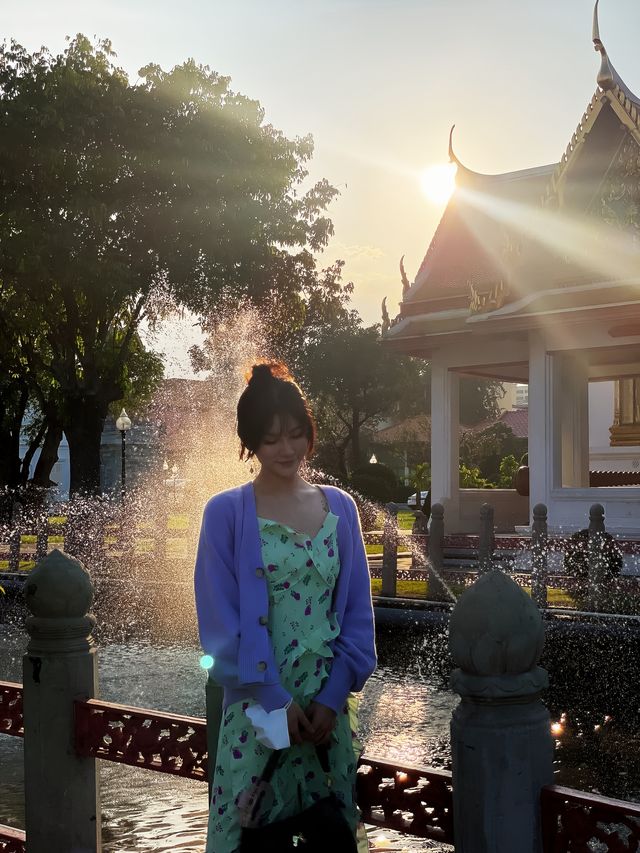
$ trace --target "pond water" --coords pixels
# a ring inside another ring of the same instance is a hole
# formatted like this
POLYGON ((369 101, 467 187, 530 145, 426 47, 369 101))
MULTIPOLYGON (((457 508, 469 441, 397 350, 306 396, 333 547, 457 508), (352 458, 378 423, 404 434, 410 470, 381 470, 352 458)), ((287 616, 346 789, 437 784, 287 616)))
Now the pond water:
MULTIPOLYGON (((606 642, 582 638, 579 651, 574 640, 548 631, 547 655, 553 688, 545 698, 555 722, 566 712, 556 751, 556 782, 629 799, 640 800, 640 744, 636 735, 640 704, 631 695, 608 700, 612 687, 605 684, 608 673, 580 663, 576 657, 596 648, 612 661, 606 642), (592 679, 594 687, 585 697, 584 685, 592 679)), ((361 695, 361 732, 367 754, 408 764, 450 767, 448 731, 451 712, 459 700, 445 685, 450 663, 446 650, 446 629, 413 625, 405 627, 394 625, 379 630, 380 666, 361 695)), ((207 815, 206 784, 99 761, 103 817, 104 853, 134 851, 203 850, 207 815)), ((99 691, 104 700, 204 717, 204 673, 199 666, 200 650, 190 632, 171 642, 150 636, 119 637, 116 631, 99 636, 99 691)), ((16 737, 0 737, 0 823, 24 827, 22 741, 16 737)), ((18 620, 13 624, 0 624, 0 679, 19 682, 26 636, 18 620)), ((611 649, 620 649, 620 638, 609 639, 611 649)), ((627 641, 627 650, 637 642, 636 634, 627 641)))

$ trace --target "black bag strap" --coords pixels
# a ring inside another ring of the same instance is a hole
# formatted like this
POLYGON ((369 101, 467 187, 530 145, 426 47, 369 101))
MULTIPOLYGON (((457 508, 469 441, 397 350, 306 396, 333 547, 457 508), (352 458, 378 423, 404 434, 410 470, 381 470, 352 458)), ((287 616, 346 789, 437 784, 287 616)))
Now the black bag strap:
MULTIPOLYGON (((261 775, 256 783, 256 788, 260 788, 261 785, 269 783, 276 769, 282 754, 285 750, 273 750, 261 775)), ((331 795, 331 783, 328 777, 330 772, 329 755, 329 746, 326 745, 316 746, 316 752, 321 768, 327 778, 327 786, 331 795)), ((256 818, 261 808, 264 795, 264 790, 262 790, 253 803, 251 808, 250 817, 252 821, 256 818)))
POLYGON ((271 780, 283 751, 284 750, 274 750, 271 754, 263 771, 263 772, 258 781, 267 783, 271 780))

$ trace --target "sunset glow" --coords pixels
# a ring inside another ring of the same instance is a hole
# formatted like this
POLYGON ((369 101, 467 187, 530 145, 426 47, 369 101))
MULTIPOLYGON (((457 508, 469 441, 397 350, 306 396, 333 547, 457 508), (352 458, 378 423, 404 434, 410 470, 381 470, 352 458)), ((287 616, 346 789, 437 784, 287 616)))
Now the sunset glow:
POLYGON ((435 204, 446 204, 453 193, 456 186, 455 179, 457 168, 454 163, 444 163, 431 165, 423 172, 420 179, 422 191, 431 202, 435 204))

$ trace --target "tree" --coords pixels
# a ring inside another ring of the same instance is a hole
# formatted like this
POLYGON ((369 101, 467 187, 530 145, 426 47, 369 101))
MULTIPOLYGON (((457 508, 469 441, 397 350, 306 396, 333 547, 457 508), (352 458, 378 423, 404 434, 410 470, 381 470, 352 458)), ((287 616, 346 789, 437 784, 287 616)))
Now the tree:
POLYGON ((509 427, 501 423, 497 423, 481 432, 468 431, 462 435, 460 443, 460 460, 469 468, 478 468, 482 477, 493 484, 499 484, 501 477, 501 464, 504 458, 510 455, 519 460, 527 448, 527 439, 517 438, 509 427))
POLYGON ((305 246, 314 251, 326 244, 333 227, 322 213, 336 191, 324 180, 304 193, 299 192, 313 148, 311 138, 289 140, 265 121, 260 103, 233 92, 228 79, 190 60, 168 72, 153 64, 139 70, 140 81, 131 85, 124 71, 116 66, 109 41, 93 44, 79 35, 56 57, 44 49, 31 55, 14 41, 0 48, 0 281, 5 294, 48 345, 33 350, 34 367, 54 380, 60 392, 63 427, 69 441, 72 491, 96 491, 99 484, 99 446, 108 406, 123 397, 140 322, 160 316, 175 303, 199 312, 213 311, 221 292, 258 301, 275 288, 297 293, 297 272, 307 264, 305 246))
POLYGON ((399 357, 382 348, 378 326, 362 327, 357 315, 352 314, 347 320, 343 316, 337 327, 329 325, 302 351, 299 369, 302 383, 313 400, 319 431, 319 451, 324 450, 325 457, 322 461, 344 478, 362 464, 362 430, 374 428, 382 418, 392 413, 409 386, 415 390, 416 384, 415 363, 405 357, 399 357))

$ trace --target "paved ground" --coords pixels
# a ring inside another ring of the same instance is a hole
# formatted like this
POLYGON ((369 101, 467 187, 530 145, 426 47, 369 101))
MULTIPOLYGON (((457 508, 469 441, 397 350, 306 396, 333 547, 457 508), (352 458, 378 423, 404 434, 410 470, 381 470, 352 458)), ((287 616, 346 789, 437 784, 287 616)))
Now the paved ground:
POLYGON ((383 853, 387 851, 395 853, 432 853, 453 853, 454 849, 452 846, 440 844, 438 842, 415 838, 383 829, 368 827, 369 844, 371 853, 383 853))

